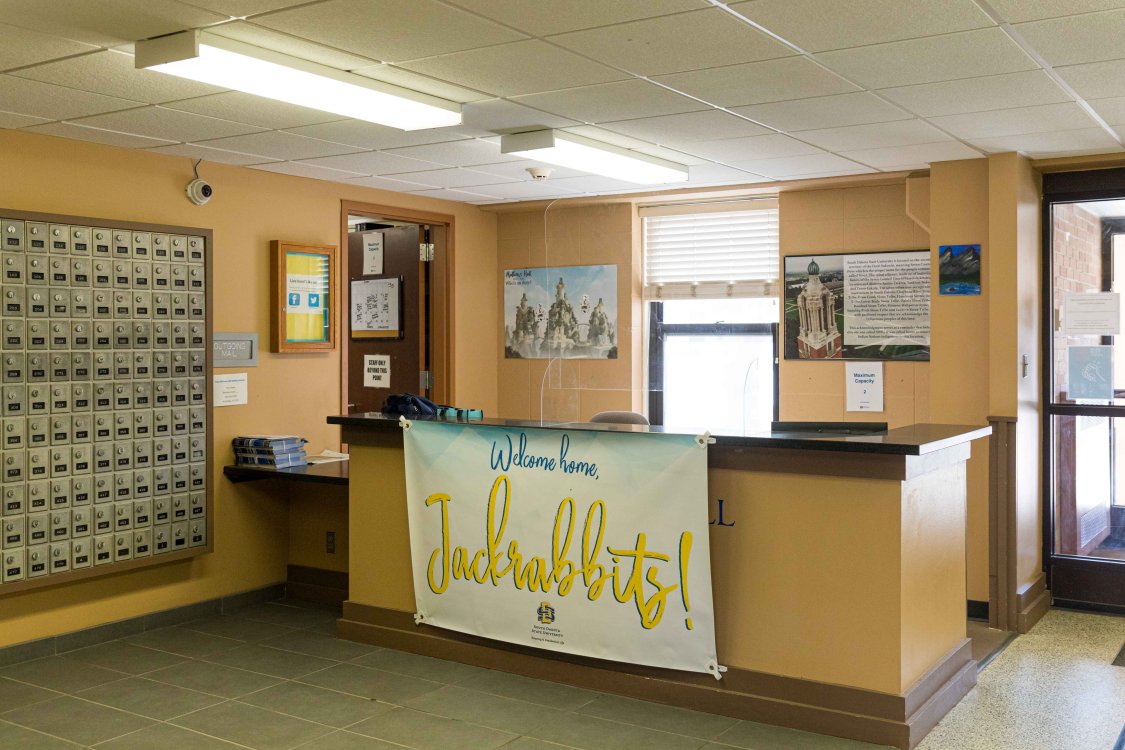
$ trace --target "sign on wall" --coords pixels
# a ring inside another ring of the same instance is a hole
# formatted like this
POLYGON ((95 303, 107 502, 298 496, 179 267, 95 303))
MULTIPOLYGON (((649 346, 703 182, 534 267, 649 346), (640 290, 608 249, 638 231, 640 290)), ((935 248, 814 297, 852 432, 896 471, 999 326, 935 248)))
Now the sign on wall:
POLYGON ((504 271, 504 301, 505 357, 516 358, 616 359, 618 354, 617 285, 617 267, 613 265, 510 269, 504 271))
POLYGON ((673 435, 527 429, 416 421, 404 423, 407 500, 417 619, 422 623, 507 642, 602 659, 718 675, 710 571, 705 438, 673 435))
POLYGON ((821 360, 858 359, 928 361, 930 345, 930 300, 931 264, 929 251, 917 251, 791 256, 784 259, 784 354, 786 359, 821 360))

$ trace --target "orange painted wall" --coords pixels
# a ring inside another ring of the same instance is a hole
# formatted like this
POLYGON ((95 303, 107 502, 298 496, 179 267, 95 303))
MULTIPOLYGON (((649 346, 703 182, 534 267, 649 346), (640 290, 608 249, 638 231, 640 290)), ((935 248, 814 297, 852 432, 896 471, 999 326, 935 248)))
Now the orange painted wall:
MULTIPOLYGON (((495 215, 467 205, 221 165, 205 165, 204 172, 217 189, 214 199, 204 207, 194 207, 182 194, 191 173, 190 160, 11 131, 0 131, 3 177, 0 181, 0 208, 212 228, 214 232, 214 330, 219 331, 256 331, 264 345, 269 335, 269 240, 278 238, 338 245, 341 199, 453 214, 456 218, 455 394, 458 401, 496 413, 497 362, 495 337, 480 334, 498 318, 495 215)), ((230 439, 238 433, 292 431, 308 436, 311 450, 338 446, 339 432, 324 421, 339 410, 340 356, 336 354, 284 355, 262 354, 257 368, 248 369, 250 404, 214 410, 215 553, 193 560, 0 598, 0 646, 73 630, 221 596, 283 580, 290 549, 289 509, 285 498, 265 483, 232 485, 221 477, 221 466, 230 459, 230 439)), ((292 562, 307 564, 323 546, 323 532, 317 529, 317 541, 293 546, 309 552, 292 562)))
MULTIPOLYGON (((544 419, 556 421, 585 420, 602 410, 642 410, 642 321, 640 245, 639 226, 633 206, 628 203, 601 203, 498 214, 497 280, 505 269, 613 264, 617 266, 618 308, 618 359, 609 360, 529 360, 504 358, 503 323, 495 325, 498 347, 498 416, 505 418, 544 419)), ((497 291, 497 304, 503 306, 503 285, 497 291)))

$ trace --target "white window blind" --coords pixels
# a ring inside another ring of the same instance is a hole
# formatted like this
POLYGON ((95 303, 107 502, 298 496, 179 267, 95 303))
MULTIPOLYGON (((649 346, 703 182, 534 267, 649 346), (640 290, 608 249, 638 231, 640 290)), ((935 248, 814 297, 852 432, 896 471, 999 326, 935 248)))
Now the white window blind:
POLYGON ((779 269, 778 210, 776 201, 761 201, 759 207, 740 210, 686 213, 687 207, 679 206, 674 211, 644 212, 645 262, 645 299, 662 299, 752 297, 773 296, 777 294, 779 269))

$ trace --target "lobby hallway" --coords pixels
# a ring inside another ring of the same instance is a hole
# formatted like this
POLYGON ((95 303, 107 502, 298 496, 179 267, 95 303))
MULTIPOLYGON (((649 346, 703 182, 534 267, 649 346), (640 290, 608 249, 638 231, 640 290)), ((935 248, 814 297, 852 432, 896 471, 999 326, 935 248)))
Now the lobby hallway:
MULTIPOLYGON (((281 600, 0 669, 0 749, 62 750, 86 747, 101 750, 230 750, 237 747, 261 750, 495 750, 635 750, 866 750, 876 746, 653 704, 332 638, 335 611, 281 600)), ((1110 665, 1125 641, 1125 618, 1052 611, 1031 633, 1016 640, 980 675, 980 684, 928 737, 919 750, 1111 750, 1125 719, 1125 668, 1110 665)))

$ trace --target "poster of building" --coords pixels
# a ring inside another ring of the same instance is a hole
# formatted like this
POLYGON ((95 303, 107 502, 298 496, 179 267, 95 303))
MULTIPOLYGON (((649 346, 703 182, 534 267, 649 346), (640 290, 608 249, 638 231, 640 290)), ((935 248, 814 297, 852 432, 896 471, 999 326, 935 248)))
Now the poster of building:
POLYGON ((504 329, 506 358, 616 359, 618 354, 617 285, 617 267, 613 265, 510 269, 504 271, 504 329))
POLYGON ((784 259, 784 353, 785 359, 826 360, 853 359, 928 361, 930 341, 930 253, 923 250, 843 254, 789 256, 784 259))

